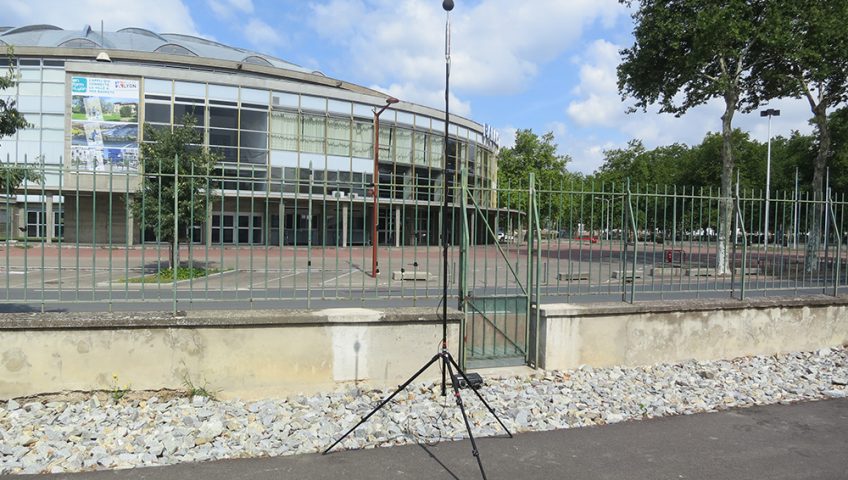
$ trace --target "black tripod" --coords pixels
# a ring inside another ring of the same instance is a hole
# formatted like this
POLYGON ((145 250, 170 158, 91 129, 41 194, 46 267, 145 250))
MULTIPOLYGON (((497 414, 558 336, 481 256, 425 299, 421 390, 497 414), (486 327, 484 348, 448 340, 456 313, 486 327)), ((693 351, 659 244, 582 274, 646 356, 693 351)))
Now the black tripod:
MULTIPOLYGON (((443 0, 442 6, 447 13, 447 17, 445 33, 445 61, 446 68, 444 154, 445 168, 445 179, 443 185, 442 228, 443 261, 442 336, 440 351, 435 355, 418 371, 349 430, 325 450, 323 454, 327 453, 357 428, 364 423, 410 384, 434 363, 441 361, 442 370, 441 395, 446 397, 446 375, 449 376, 456 403, 462 413, 463 418, 472 446, 472 455, 476 458, 483 480, 487 478, 483 467, 465 408, 460 393, 461 384, 460 379, 471 389, 494 417, 511 439, 512 435, 497 415, 494 410, 476 389, 472 388, 472 383, 464 371, 460 368, 447 349, 447 306, 448 264, 448 219, 449 203, 448 196, 449 182, 448 178, 449 140, 449 89, 450 67, 450 12, 454 7, 454 0, 443 0)), ((456 154, 453 161, 456 162, 456 154)))
MULTIPOLYGON (((354 426, 327 448, 322 454, 327 453, 357 428, 364 423, 372 416, 408 386, 427 369, 437 361, 441 361, 442 371, 449 375, 456 403, 462 414, 472 447, 472 454, 477 462, 483 479, 487 479, 479 454, 468 417, 460 393, 460 378, 464 380, 466 385, 471 389, 494 417, 511 439, 512 435, 489 404, 476 389, 471 388, 472 383, 453 358, 443 343, 440 351, 429 360, 426 364, 404 383, 397 388, 391 395, 384 400, 354 426)), ((442 395, 445 395, 445 384, 443 379, 442 388, 442 395)))

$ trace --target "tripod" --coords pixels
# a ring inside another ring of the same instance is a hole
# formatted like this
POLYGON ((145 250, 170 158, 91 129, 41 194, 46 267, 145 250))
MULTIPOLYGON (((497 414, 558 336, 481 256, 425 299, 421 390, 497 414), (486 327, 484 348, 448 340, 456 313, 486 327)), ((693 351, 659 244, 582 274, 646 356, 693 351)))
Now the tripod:
MULTIPOLYGON (((325 450, 323 454, 327 453, 395 397, 434 363, 441 362, 441 396, 447 396, 446 375, 449 375, 455 401, 461 412, 472 446, 472 454, 475 458, 483 479, 487 479, 467 414, 459 391, 461 387, 460 378, 464 381, 466 386, 471 387, 472 383, 451 355, 447 348, 447 317, 448 253, 449 246, 448 239, 448 215, 449 207, 448 192, 449 182, 447 173, 449 172, 448 161, 451 156, 449 150, 449 90, 450 68, 450 12, 454 7, 454 0, 443 0, 442 6, 447 13, 445 33, 445 100, 444 143, 445 178, 443 186, 442 225, 443 267, 442 284, 443 289, 442 306, 442 335, 440 351, 430 359, 427 363, 355 425, 325 450)), ((470 388, 511 438, 511 434, 494 410, 476 389, 470 388)), ((452 156, 456 163, 456 153, 452 156)), ((378 174, 376 169, 374 175, 378 174)))
POLYGON ((441 361, 443 376, 442 395, 445 395, 444 372, 448 372, 456 404, 460 409, 469 437, 472 447, 472 454, 475 458, 483 479, 487 479, 467 414, 460 393, 460 378, 462 378, 497 421, 511 439, 512 434, 497 415, 494 410, 478 391, 471 387, 471 382, 464 371, 458 365, 447 349, 443 341, 441 350, 436 354, 420 369, 390 395, 365 416, 355 425, 325 450, 323 454, 327 453, 389 402, 425 371, 436 362, 441 361))

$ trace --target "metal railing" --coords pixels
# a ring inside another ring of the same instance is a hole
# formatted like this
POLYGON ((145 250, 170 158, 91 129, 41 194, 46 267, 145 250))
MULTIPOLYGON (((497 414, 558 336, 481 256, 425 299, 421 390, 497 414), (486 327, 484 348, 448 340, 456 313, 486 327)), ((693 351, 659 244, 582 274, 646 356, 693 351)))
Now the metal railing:
POLYGON ((0 273, 6 311, 231 308, 313 308, 333 305, 436 306, 441 299, 441 221, 450 222, 449 290, 456 295, 461 272, 468 290, 479 296, 533 293, 536 302, 624 301, 700 297, 836 293, 845 285, 846 199, 829 191, 823 200, 803 192, 772 192, 769 233, 764 231, 765 196, 759 191, 741 191, 733 196, 734 231, 721 231, 722 194, 709 188, 579 183, 550 185, 535 179, 535 205, 529 205, 530 182, 487 187, 475 176, 468 177, 468 202, 462 203, 460 183, 450 186, 451 209, 442 219, 443 185, 414 168, 401 184, 380 184, 377 248, 379 275, 372 275, 372 200, 370 186, 338 175, 315 175, 303 168, 295 178, 269 179, 267 170, 242 166, 239 174, 198 175, 180 170, 176 183, 194 181, 195 187, 174 189, 174 175, 130 175, 116 171, 82 171, 47 165, 38 168, 45 181, 25 184, 0 198, 0 273), (464 221, 469 246, 462 267, 459 259, 460 226, 464 221), (538 262, 529 262, 526 245, 532 235, 538 262), (721 238, 728 237, 726 265, 720 265, 721 238), (176 228, 181 238, 167 234, 176 228))

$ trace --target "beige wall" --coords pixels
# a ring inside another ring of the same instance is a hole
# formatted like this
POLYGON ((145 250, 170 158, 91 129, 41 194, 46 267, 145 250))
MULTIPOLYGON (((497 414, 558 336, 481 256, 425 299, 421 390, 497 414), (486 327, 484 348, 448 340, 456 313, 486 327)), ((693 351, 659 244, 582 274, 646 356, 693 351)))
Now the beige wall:
MULTIPOLYGON (((218 316, 157 322, 138 320, 111 329, 69 324, 62 328, 0 329, 0 398, 4 399, 57 391, 109 389, 113 384, 112 375, 117 374, 119 385, 130 384, 133 389, 181 388, 186 374, 197 384, 208 382, 210 389, 219 389, 221 398, 257 398, 332 389, 339 383, 363 380, 375 385, 393 386, 410 376, 435 354, 441 335, 441 324, 433 313, 413 312, 391 316, 379 311, 359 309, 334 309, 292 316, 267 311, 267 315, 248 312, 238 319, 238 312, 218 316)), ((454 316, 449 331, 451 345, 457 345, 459 316, 454 316)), ((438 370, 433 366, 424 378, 436 378, 438 370)))
POLYGON ((583 364, 599 367, 615 365, 629 366, 680 361, 690 359, 703 360, 726 359, 749 355, 765 355, 783 352, 813 350, 848 343, 848 306, 844 300, 826 297, 805 305, 795 302, 784 304, 775 299, 767 299, 754 305, 737 302, 712 301, 694 305, 681 302, 677 308, 626 307, 621 305, 607 309, 593 305, 558 304, 544 306, 540 312, 540 367, 548 369, 571 369, 583 364))

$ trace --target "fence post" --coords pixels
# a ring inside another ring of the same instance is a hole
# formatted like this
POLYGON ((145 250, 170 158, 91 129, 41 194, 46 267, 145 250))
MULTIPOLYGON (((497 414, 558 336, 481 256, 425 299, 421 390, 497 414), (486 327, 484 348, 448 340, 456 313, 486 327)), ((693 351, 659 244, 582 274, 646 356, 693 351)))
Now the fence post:
POLYGON ((179 158, 175 154, 174 161, 174 214, 173 237, 172 280, 173 300, 172 311, 175 315, 177 312, 177 274, 179 266, 179 241, 178 219, 179 177, 178 173, 179 163, 179 158))

